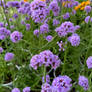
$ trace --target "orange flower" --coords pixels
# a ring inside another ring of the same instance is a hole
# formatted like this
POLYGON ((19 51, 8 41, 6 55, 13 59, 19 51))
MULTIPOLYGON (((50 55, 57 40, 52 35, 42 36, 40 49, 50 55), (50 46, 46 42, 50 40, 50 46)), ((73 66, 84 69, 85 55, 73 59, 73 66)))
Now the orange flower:
POLYGON ((39 1, 44 1, 45 2, 47 0, 41 0, 39 1))
POLYGON ((28 2, 28 0, 24 0, 24 2, 28 2))

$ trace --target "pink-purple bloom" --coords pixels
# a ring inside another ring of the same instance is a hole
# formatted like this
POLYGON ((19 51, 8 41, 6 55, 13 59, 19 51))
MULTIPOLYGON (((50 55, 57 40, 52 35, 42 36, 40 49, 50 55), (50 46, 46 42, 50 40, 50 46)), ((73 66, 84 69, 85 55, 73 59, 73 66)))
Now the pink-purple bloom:
POLYGON ((30 90, 31 92, 30 87, 25 87, 23 90, 23 92, 30 92, 30 90))
POLYGON ((72 81, 70 77, 69 79, 69 77, 65 75, 66 76, 59 76, 54 79, 52 83, 52 87, 57 89, 58 91, 55 92, 69 92, 72 86, 71 81, 72 81))
POLYGON ((88 80, 85 76, 79 76, 79 79, 78 84, 82 87, 83 87, 85 91, 88 90, 89 87, 88 80))
POLYGON ((68 40, 71 44, 73 46, 78 46, 80 43, 80 36, 77 34, 71 34, 73 35, 69 37, 68 40))
POLYGON ((14 54, 12 53, 7 52, 5 55, 5 61, 9 61, 13 60, 14 56, 14 54))
POLYGON ((91 6, 86 6, 85 9, 85 10, 88 14, 91 10, 91 6))
POLYGON ((60 66, 61 61, 58 56, 53 54, 50 50, 44 50, 46 51, 42 51, 40 54, 36 55, 33 56, 30 61, 30 66, 36 70, 37 68, 42 66, 43 65, 47 66, 45 67, 51 66, 53 70, 54 69, 55 69, 60 66))
POLYGON ((14 88, 14 90, 13 88, 11 92, 19 92, 21 91, 17 88, 14 88))
POLYGON ((53 26, 56 26, 60 23, 59 20, 55 19, 53 19, 53 26))
POLYGON ((46 36, 46 40, 49 42, 52 41, 53 37, 51 35, 47 35, 49 36, 46 36))
POLYGON ((67 13, 63 15, 63 19, 67 19, 71 16, 70 15, 67 11, 67 13))
POLYGON ((46 24, 41 25, 40 28, 40 34, 44 34, 49 32, 49 25, 45 23, 46 24))
POLYGON ((55 29, 55 30, 57 33, 59 37, 64 37, 69 33, 74 33, 76 30, 74 24, 68 21, 65 22, 60 25, 60 26, 55 29))
POLYGON ((46 83, 45 82, 42 86, 42 88, 41 92, 52 92, 52 90, 50 84, 46 83))
MULTIPOLYGON (((46 75, 46 83, 49 83, 50 81, 50 76, 48 75, 46 75)), ((42 82, 45 83, 44 76, 42 78, 42 82)))
POLYGON ((15 32, 11 33, 10 37, 11 41, 15 43, 19 42, 20 39, 21 41, 22 37, 22 33, 21 33, 17 31, 13 31, 15 32))
POLYGON ((1 46, 0 49, 0 55, 3 51, 3 48, 1 46))
POLYGON ((87 16, 85 19, 85 23, 88 23, 90 19, 90 16, 87 16))
POLYGON ((92 68, 92 56, 91 56, 89 57, 88 57, 87 61, 86 61, 88 69, 92 68))
POLYGON ((53 11, 54 16, 58 16, 60 11, 60 7, 58 6, 58 2, 55 0, 53 0, 49 5, 49 9, 53 11))

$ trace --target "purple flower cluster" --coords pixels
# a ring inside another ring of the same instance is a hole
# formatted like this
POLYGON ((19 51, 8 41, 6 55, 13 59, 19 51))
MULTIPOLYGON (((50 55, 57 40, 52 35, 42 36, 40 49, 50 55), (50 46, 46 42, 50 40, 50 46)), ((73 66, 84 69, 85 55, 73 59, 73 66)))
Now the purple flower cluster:
POLYGON ((41 25, 40 28, 40 34, 44 34, 49 32, 49 25, 45 23, 46 24, 41 25))
POLYGON ((53 37, 51 35, 47 35, 49 36, 46 36, 46 40, 49 42, 52 41, 53 37))
POLYGON ((69 33, 74 33, 76 30, 76 28, 73 23, 67 21, 63 23, 59 26, 61 27, 58 27, 54 30, 58 33, 59 37, 64 37, 69 33))
POLYGON ((87 78, 83 76, 79 76, 79 80, 78 84, 82 87, 85 89, 83 90, 88 90, 89 87, 88 80, 87 78))
POLYGON ((71 44, 73 46, 78 46, 80 43, 80 36, 77 34, 71 34, 73 35, 69 37, 68 40, 71 44))
POLYGON ((26 29, 27 31, 30 30, 30 26, 31 28, 30 24, 26 24, 26 29))
POLYGON ((30 92, 30 90, 31 92, 30 87, 25 87, 23 90, 23 92, 30 92))
POLYGON ((57 42, 57 43, 59 47, 59 51, 62 51, 60 50, 64 51, 66 49, 64 47, 66 43, 63 43, 63 41, 59 41, 61 42, 57 42))
POLYGON ((37 0, 33 0, 35 1, 32 1, 31 6, 32 16, 33 20, 37 23, 42 22, 44 21, 49 12, 49 10, 46 6, 46 3, 42 1, 37 0))
POLYGON ((87 61, 86 61, 88 69, 92 68, 92 56, 91 56, 89 57, 88 57, 87 61))
POLYGON ((92 22, 92 17, 88 16, 85 18, 85 23, 89 24, 87 23, 92 22))
POLYGON ((70 15, 67 11, 67 13, 63 15, 63 19, 67 19, 71 16, 70 15))
POLYGON ((3 40, 10 35, 11 32, 9 32, 11 31, 3 27, 1 27, 0 30, 0 40, 3 40))
POLYGON ((7 4, 8 7, 13 7, 20 8, 20 2, 18 1, 8 1, 7 4))
POLYGON ((13 31, 15 32, 11 33, 10 37, 11 41, 15 43, 19 42, 20 39, 21 41, 22 37, 22 33, 21 33, 17 31, 13 31))
POLYGON ((37 29, 35 30, 34 30, 33 34, 38 37, 39 35, 39 30, 37 29))
POLYGON ((3 51, 3 48, 1 46, 0 49, 0 55, 3 51))
MULTIPOLYGON (((30 87, 25 87, 23 90, 23 92, 30 92, 30 90, 31 92, 30 87)), ((12 91, 10 92, 20 92, 19 88, 16 88, 12 89, 12 91)))
POLYGON ((52 87, 57 90, 59 90, 55 92, 66 92, 70 91, 72 85, 71 82, 72 81, 70 77, 69 79, 69 77, 65 75, 66 76, 60 76, 55 78, 52 83, 52 87))
POLYGON ((55 68, 59 67, 61 61, 60 61, 59 57, 55 55, 49 50, 46 50, 37 55, 35 55, 31 58, 30 62, 30 66, 36 70, 37 68, 43 65, 47 66, 46 67, 50 66, 54 69, 57 69, 55 68))
POLYGON ((55 0, 53 0, 49 5, 49 9, 53 11, 54 16, 58 16, 60 11, 60 7, 58 6, 58 2, 55 0))
MULTIPOLYGON (((49 83, 50 81, 50 76, 48 75, 46 75, 46 83, 49 83)), ((42 78, 42 82, 44 83, 45 82, 44 79, 44 75, 42 78)))
POLYGON ((72 0, 61 0, 61 2, 62 2, 64 7, 69 8, 73 8, 73 7, 78 5, 80 3, 78 1, 72 0))
POLYGON ((42 88, 41 92, 52 92, 52 90, 50 84, 46 83, 45 82, 42 86, 42 88))
POLYGON ((7 52, 5 55, 5 61, 10 61, 14 58, 14 54, 12 53, 7 52))
POLYGON ((91 6, 86 6, 85 9, 85 10, 88 14, 91 10, 91 6))
POLYGON ((17 88, 15 88, 10 92, 19 92, 21 91, 17 88))
POLYGON ((60 23, 59 20, 55 19, 53 19, 53 26, 56 26, 60 23))
POLYGON ((0 22, 0 27, 4 27, 4 23, 2 22, 0 22))

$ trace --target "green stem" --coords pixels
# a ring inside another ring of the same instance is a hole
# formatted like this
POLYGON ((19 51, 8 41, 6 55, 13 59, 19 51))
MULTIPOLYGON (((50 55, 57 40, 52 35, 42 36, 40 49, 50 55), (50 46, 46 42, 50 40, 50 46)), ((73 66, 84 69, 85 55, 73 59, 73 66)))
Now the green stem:
POLYGON ((63 75, 65 71, 66 60, 67 58, 67 43, 65 46, 66 50, 65 48, 64 60, 64 63, 63 68, 61 74, 63 75))
POLYGON ((44 82, 46 82, 46 68, 44 64, 44 73, 43 71, 44 78, 44 82))

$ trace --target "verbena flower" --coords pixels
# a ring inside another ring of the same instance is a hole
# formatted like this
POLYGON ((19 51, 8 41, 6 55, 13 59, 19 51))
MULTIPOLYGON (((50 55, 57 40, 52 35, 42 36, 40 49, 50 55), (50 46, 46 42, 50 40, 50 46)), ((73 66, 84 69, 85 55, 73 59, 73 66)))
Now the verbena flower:
POLYGON ((66 45, 64 44, 68 44, 63 42, 64 41, 59 41, 61 42, 57 42, 57 43, 59 47, 59 51, 64 51, 65 50, 64 46, 66 45))
POLYGON ((87 16, 85 19, 85 23, 88 23, 90 19, 90 16, 87 16))
POLYGON ((17 31, 13 31, 15 32, 11 33, 10 37, 11 41, 15 43, 19 42, 20 39, 21 41, 22 37, 22 33, 21 33, 17 31))
POLYGON ((59 20, 55 19, 53 19, 53 26, 56 26, 60 23, 59 20))
POLYGON ((49 31, 49 25, 45 23, 46 24, 41 25, 40 28, 40 33, 43 34, 50 32, 49 31))
POLYGON ((74 24, 68 21, 65 22, 60 25, 60 27, 57 27, 55 30, 57 33, 59 37, 64 37, 69 33, 74 33, 76 31, 75 28, 74 24))
POLYGON ((12 53, 7 52, 5 55, 5 61, 10 61, 14 58, 14 54, 12 53))
MULTIPOLYGON (((50 76, 48 75, 46 75, 46 83, 49 83, 50 81, 50 76)), ((42 78, 42 82, 45 83, 44 79, 44 75, 42 78)))
POLYGON ((67 11, 67 13, 63 15, 63 19, 67 19, 71 16, 70 15, 67 11))
POLYGON ((46 40, 49 42, 52 41, 53 37, 51 35, 47 35, 49 36, 46 36, 46 40))
POLYGON ((86 61, 88 69, 92 68, 92 56, 91 56, 89 57, 88 57, 87 61, 86 61))
POLYGON ((73 46, 78 46, 80 43, 80 36, 77 34, 71 34, 73 35, 69 37, 68 40, 71 44, 73 46))
POLYGON ((86 5, 85 10, 87 13, 91 12, 91 6, 87 6, 86 5))
POLYGON ((21 91, 17 88, 14 88, 14 90, 13 88, 11 92, 19 92, 21 91))
POLYGON ((30 26, 31 28, 30 24, 26 24, 26 29, 27 31, 30 30, 30 26))
POLYGON ((30 87, 25 87, 23 90, 23 92, 30 92, 30 90, 31 92, 30 87))
POLYGON ((83 86, 84 90, 88 90, 89 87, 88 80, 87 78, 83 76, 79 76, 79 80, 78 83, 82 88, 83 86))
POLYGON ((33 34, 38 37, 39 35, 39 30, 37 29, 35 30, 34 30, 33 34))
POLYGON ((30 66, 36 70, 37 68, 43 65, 47 66, 45 67, 51 66, 53 70, 54 69, 55 69, 60 66, 61 61, 60 61, 59 57, 55 55, 49 50, 44 50, 46 51, 42 51, 40 54, 36 55, 33 56, 30 61, 30 66))
POLYGON ((2 22, 0 22, 0 27, 4 27, 4 23, 2 22))
POLYGON ((58 16, 60 11, 60 7, 58 6, 58 2, 54 0, 49 4, 49 9, 53 11, 54 16, 58 16))
POLYGON ((45 82, 42 86, 42 88, 41 92, 52 92, 51 89, 51 88, 50 84, 46 83, 45 82))
POLYGON ((3 27, 1 27, 0 30, 0 40, 4 40, 6 37, 10 36, 10 32, 11 34, 10 30, 7 29, 3 27))
POLYGON ((0 49, 0 55, 3 51, 3 48, 1 46, 0 49))
POLYGON ((72 86, 71 81, 72 81, 70 77, 69 79, 69 77, 65 75, 66 76, 59 76, 54 79, 53 78, 52 86, 53 88, 57 88, 58 92, 69 92, 72 86))

